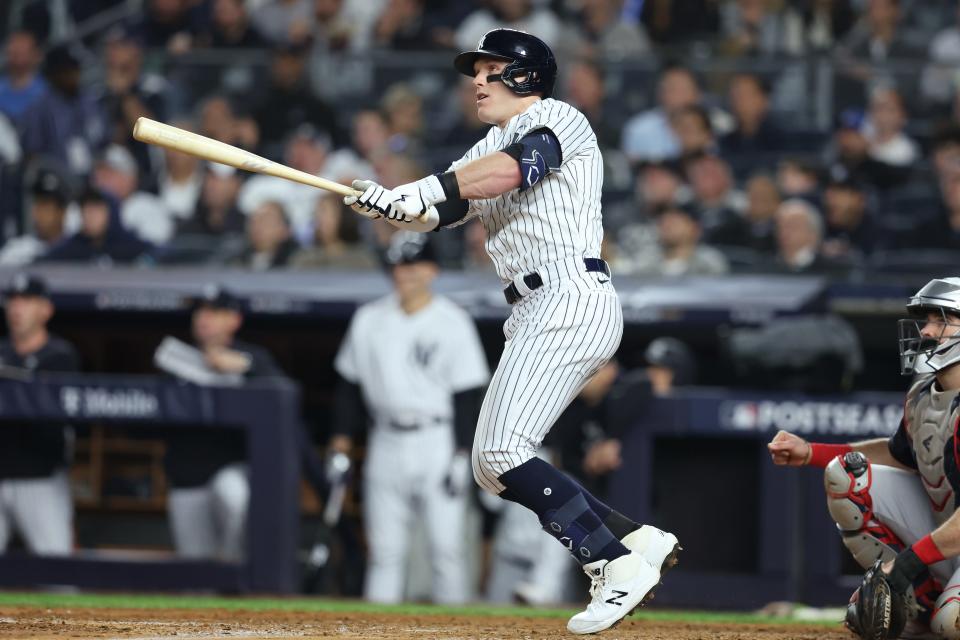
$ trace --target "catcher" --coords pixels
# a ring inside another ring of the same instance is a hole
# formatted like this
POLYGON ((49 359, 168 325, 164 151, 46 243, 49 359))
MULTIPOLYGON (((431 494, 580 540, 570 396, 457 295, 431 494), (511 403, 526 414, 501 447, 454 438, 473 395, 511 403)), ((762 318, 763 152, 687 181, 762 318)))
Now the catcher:
POLYGON ((910 318, 899 321, 899 345, 902 374, 916 376, 907 394, 902 422, 894 436, 845 445, 812 444, 793 434, 781 430, 767 447, 775 464, 791 466, 809 465, 824 468, 828 508, 848 549, 867 573, 847 608, 846 626, 861 638, 875 640, 922 636, 960 640, 960 515, 956 514, 960 484, 960 303, 960 277, 930 280, 906 305, 910 318))

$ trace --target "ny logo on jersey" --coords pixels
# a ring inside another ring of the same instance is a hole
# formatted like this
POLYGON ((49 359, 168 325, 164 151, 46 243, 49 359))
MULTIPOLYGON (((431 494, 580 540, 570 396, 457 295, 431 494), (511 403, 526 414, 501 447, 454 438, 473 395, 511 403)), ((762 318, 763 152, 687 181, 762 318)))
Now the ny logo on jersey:
POLYGON ((545 166, 545 161, 540 153, 535 149, 531 149, 531 154, 529 158, 525 157, 521 157, 521 163, 527 166, 527 173, 525 181, 527 185, 534 185, 541 179, 541 166, 545 166))
POLYGON ((413 345, 413 359, 422 369, 426 369, 429 367, 430 363, 438 349, 439 345, 435 343, 426 344, 418 342, 413 345))

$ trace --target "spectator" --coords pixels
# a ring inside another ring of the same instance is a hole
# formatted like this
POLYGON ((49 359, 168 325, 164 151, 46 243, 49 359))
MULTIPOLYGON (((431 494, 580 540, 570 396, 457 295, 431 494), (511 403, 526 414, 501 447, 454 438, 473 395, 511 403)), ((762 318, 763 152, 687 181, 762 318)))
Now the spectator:
POLYGON ((69 188, 62 176, 53 171, 41 169, 33 180, 31 188, 30 209, 30 232, 7 241, 0 252, 0 265, 24 265, 32 263, 60 241, 64 237, 67 207, 70 200, 69 188))
POLYGON ((283 144, 296 128, 305 123, 311 124, 315 129, 328 135, 334 147, 341 146, 336 113, 330 106, 314 97, 307 87, 305 78, 306 48, 300 45, 284 45, 274 49, 271 61, 269 84, 258 107, 253 110, 253 117, 259 128, 261 152, 268 157, 276 158, 282 155, 283 144))
MULTIPOLYGON (((168 497, 168 512, 174 543, 178 554, 186 558, 205 558, 237 562, 244 557, 250 489, 246 462, 247 454, 243 435, 234 429, 224 430, 199 427, 170 430, 164 462, 170 486, 168 497)), ((243 385, 249 379, 284 376, 268 351, 261 347, 240 341, 236 337, 243 323, 242 302, 232 293, 220 287, 210 286, 194 304, 191 321, 193 345, 199 353, 200 365, 178 363, 164 354, 162 344, 153 358, 158 367, 182 379, 203 384, 243 385)))
MULTIPOLYGON (((838 69, 835 86, 835 101, 841 109, 861 104, 869 89, 879 82, 893 84, 894 71, 887 66, 888 61, 919 57, 923 54, 908 41, 901 28, 900 0, 867 0, 867 8, 860 20, 837 48, 838 69)), ((901 77, 902 83, 912 83, 911 77, 901 77)))
POLYGON ((313 4, 312 0, 270 0, 261 4, 253 12, 253 22, 261 37, 274 45, 305 45, 306 35, 303 30, 303 25, 309 25, 312 20, 313 4))
MULTIPOLYGON (((73 547, 73 509, 68 471, 72 431, 65 424, 33 423, 27 424, 4 424, 4 445, 0 450, 0 553, 6 551, 12 532, 17 531, 31 553, 42 555, 68 555, 73 547)), ((46 327, 55 310, 45 281, 36 276, 18 272, 4 292, 4 309, 8 331, 8 338, 0 342, 0 366, 34 372, 75 372, 79 370, 79 359, 73 346, 65 340, 50 333, 46 327)))
POLYGON ((774 122, 770 114, 769 87, 759 76, 742 72, 734 76, 729 85, 728 92, 730 108, 735 121, 735 128, 720 139, 720 149, 724 155, 767 153, 783 150, 784 141, 780 129, 774 122))
POLYGON ((377 266, 376 258, 372 251, 360 241, 357 225, 359 218, 351 212, 345 212, 340 196, 328 195, 318 199, 314 212, 312 246, 303 249, 294 254, 290 261, 290 267, 301 269, 324 268, 328 267, 354 269, 371 269, 377 266))
POLYGON ((173 54, 183 53, 189 49, 193 42, 198 26, 197 16, 190 9, 189 0, 148 0, 146 9, 142 14, 131 26, 131 34, 148 49, 164 49, 173 54))
POLYGON ((788 273, 801 274, 821 273, 830 270, 831 266, 820 253, 824 233, 822 216, 815 207, 805 200, 796 198, 783 201, 778 209, 775 217, 777 246, 778 250, 776 265, 778 269, 788 273))
MULTIPOLYGON (((599 144, 604 154, 619 148, 621 131, 623 123, 619 115, 606 104, 607 93, 605 83, 604 70, 600 63, 586 59, 580 59, 570 64, 567 70, 565 87, 566 91, 566 101, 579 110, 586 116, 598 139, 599 144)), ((473 112, 477 111, 474 103, 473 112)))
POLYGON ((686 161, 686 171, 693 194, 693 204, 698 211, 703 231, 703 238, 706 243, 720 245, 741 245, 745 232, 745 222, 742 215, 746 207, 746 198, 743 193, 736 189, 731 170, 728 164, 718 156, 707 154, 693 157, 686 161))
MULTIPOLYGON (((305 237, 309 235, 315 204, 323 195, 323 191, 310 186, 274 177, 258 175, 251 178, 244 184, 239 196, 239 209, 248 215, 264 201, 273 200, 283 205, 296 236, 305 237)), ((320 175, 333 180, 342 180, 347 176, 352 176, 357 169, 353 164, 351 158, 331 153, 331 142, 328 135, 306 123, 296 129, 286 143, 284 160, 287 165, 314 175, 320 175)))
POLYGON ((201 47, 251 49, 266 48, 268 44, 251 25, 250 18, 244 0, 212 0, 212 19, 209 31, 198 35, 195 45, 201 47))
POLYGON ((910 247, 935 249, 960 250, 960 172, 951 172, 943 177, 941 184, 942 199, 938 215, 918 224, 913 233, 903 244, 910 247))
POLYGON ((570 22, 576 27, 566 39, 572 43, 569 47, 576 56, 593 60, 620 61, 638 57, 651 53, 651 46, 642 24, 637 21, 623 19, 622 13, 624 0, 592 0, 581 4, 581 12, 570 22))
POLYGON ((24 115, 21 122, 21 141, 26 157, 47 156, 58 162, 74 176, 87 176, 91 170, 93 158, 105 147, 109 139, 107 120, 94 95, 80 86, 80 66, 78 60, 65 45, 49 51, 44 62, 44 72, 51 89, 37 100, 24 115))
POLYGON ((957 84, 956 70, 960 62, 960 4, 955 9, 955 24, 947 25, 936 34, 930 43, 928 51, 929 65, 924 69, 922 77, 922 90, 925 98, 941 107, 947 105, 954 98, 955 88, 957 84))
POLYGON ((867 152, 870 158, 885 165, 899 169, 908 174, 914 164, 920 156, 919 146, 904 132, 907 116, 901 95, 893 88, 880 88, 872 92, 870 101, 869 118, 864 127, 864 133, 868 147, 867 152))
POLYGON ((374 26, 373 33, 373 41, 377 46, 393 50, 424 50, 436 48, 442 44, 434 40, 433 33, 434 25, 425 6, 425 0, 387 0, 374 26))
POLYGON ((818 168, 809 162, 796 157, 787 157, 779 162, 777 168, 777 186, 785 199, 791 199, 798 198, 806 200, 816 207, 820 205, 820 178, 818 168))
POLYGON ((632 275, 654 275, 671 277, 690 275, 718 275, 728 272, 728 266, 726 260, 720 252, 713 248, 701 244, 702 228, 696 210, 688 206, 666 205, 656 212, 657 244, 651 249, 638 254, 622 255, 617 259, 617 270, 632 275))
POLYGON ((669 124, 670 114, 683 108, 700 104, 701 98, 700 90, 695 78, 690 70, 681 66, 669 66, 662 71, 658 83, 657 96, 658 106, 634 116, 628 120, 623 129, 621 144, 621 148, 631 161, 656 161, 676 158, 680 152, 680 144, 669 124))
POLYGON ((201 104, 199 112, 200 130, 201 134, 232 145, 246 149, 253 150, 257 148, 258 138, 255 122, 250 118, 241 117, 237 115, 229 99, 222 95, 211 95, 201 104))
POLYGON ((900 27, 902 17, 900 0, 867 0, 866 9, 859 21, 840 45, 840 54, 858 60, 879 63, 889 59, 916 57, 921 53, 912 46, 900 27))
POLYGON ((832 49, 836 43, 848 33, 854 22, 856 16, 850 0, 812 0, 801 5, 800 13, 806 50, 813 52, 824 52, 832 49))
POLYGON ((423 136, 425 128, 423 109, 423 101, 420 95, 404 84, 395 84, 388 88, 381 102, 381 109, 385 116, 390 133, 389 146, 394 152, 417 153, 423 148, 423 136))
POLYGON ((838 118, 832 141, 826 151, 825 156, 829 165, 829 173, 832 178, 842 180, 848 179, 867 184, 882 190, 902 184, 909 174, 910 169, 892 166, 872 158, 869 154, 869 143, 864 132, 864 114, 856 110, 845 110, 838 118))
MULTIPOLYGON (((455 107, 448 121, 440 126, 436 139, 436 145, 456 149, 458 154, 462 155, 474 144, 485 136, 490 126, 478 119, 476 101, 476 89, 473 84, 473 80, 463 76, 459 82, 456 97, 455 107)), ((375 119, 383 121, 379 114, 359 116, 358 117, 371 118, 370 122, 362 124, 374 132, 381 126, 375 119)), ((379 146, 385 146, 388 133, 384 125, 383 131, 384 137, 379 146)), ((365 146, 377 146, 377 143, 365 146)), ((442 169, 448 168, 444 165, 442 169)))
MULTIPOLYGON (((190 219, 197 208, 204 181, 204 173, 199 159, 196 156, 164 148, 163 153, 163 163, 159 178, 159 195, 165 206, 178 224, 190 219)), ((191 131, 195 128, 190 120, 171 123, 175 126, 191 131)))
POLYGON ((677 166, 671 163, 646 163, 640 168, 637 183, 637 198, 639 203, 641 217, 652 215, 653 211, 664 205, 671 204, 688 204, 694 196, 677 166))
POLYGON ((646 2, 642 4, 642 19, 650 38, 659 45, 672 46, 682 46, 698 41, 712 40, 718 31, 720 22, 718 8, 720 3, 713 0, 672 0, 668 2, 646 2))
POLYGON ((495 267, 486 249, 486 232, 480 221, 477 220, 464 225, 464 255, 462 267, 464 271, 471 273, 495 273, 495 267))
MULTIPOLYGON (((376 110, 361 110, 353 117, 352 126, 352 142, 354 150, 367 162, 372 162, 374 158, 389 150, 390 144, 390 131, 386 119, 382 113, 376 110)), ((472 112, 476 113, 475 100, 475 90, 472 90, 472 112)))
POLYGON ((800 17, 790 9, 781 7, 775 8, 769 0, 736 0, 722 3, 721 12, 722 27, 720 51, 727 56, 759 56, 786 55, 795 56, 803 53, 804 45, 802 27, 800 17))
POLYGON ((745 212, 746 228, 743 245, 760 253, 772 256, 775 252, 774 218, 781 201, 781 197, 775 181, 767 174, 755 174, 746 182, 747 207, 745 212))
POLYGON ((549 46, 555 50, 562 32, 562 23, 553 12, 539 3, 535 7, 532 0, 488 0, 485 7, 480 8, 467 16, 460 24, 454 36, 456 48, 464 51, 473 49, 485 33, 495 28, 511 28, 535 34, 549 46))
POLYGON ((239 209, 237 203, 242 182, 241 175, 232 167, 214 163, 209 165, 203 177, 203 184, 196 209, 189 219, 181 221, 176 231, 177 239, 189 238, 204 239, 213 252, 229 252, 230 247, 244 232, 246 219, 239 209))
POLYGON ((940 129, 935 134, 932 143, 931 157, 937 177, 941 180, 960 171, 960 126, 952 125, 940 129))
POLYGON ((93 175, 94 185, 116 200, 120 208, 123 226, 136 234, 142 239, 156 245, 161 245, 167 242, 173 235, 175 223, 173 216, 158 196, 138 189, 138 179, 139 173, 134 158, 126 148, 119 145, 113 144, 108 147, 96 163, 93 175))
POLYGON ((876 224, 868 208, 868 197, 861 186, 850 180, 843 181, 833 180, 827 186, 824 194, 825 218, 825 237, 820 251, 826 258, 853 261, 869 256, 877 247, 879 238, 876 224))
POLYGON ((111 127, 110 138, 114 143, 123 145, 134 155, 141 176, 146 180, 145 186, 149 188, 156 186, 151 181, 159 169, 152 160, 148 146, 135 141, 132 136, 133 127, 139 117, 146 117, 163 121, 167 120, 166 100, 167 82, 159 75, 142 73, 143 51, 139 43, 124 33, 111 34, 106 46, 104 58, 105 78, 98 99, 111 127))
POLYGON ((670 114, 670 125, 679 144, 680 150, 680 157, 688 157, 708 153, 716 152, 716 144, 708 113, 701 106, 693 105, 678 109, 670 114))
POLYGON ((14 31, 8 35, 5 46, 5 74, 0 77, 0 111, 15 122, 36 102, 47 92, 47 83, 37 72, 42 58, 34 35, 27 31, 14 31))
POLYGON ((287 266, 292 256, 298 249, 298 245, 293 238, 289 219, 281 203, 273 201, 265 201, 258 205, 254 211, 248 216, 246 226, 247 243, 241 253, 230 261, 232 265, 246 268, 256 271, 263 271, 287 266))
POLYGON ((81 209, 81 226, 79 231, 56 245, 42 258, 43 261, 58 262, 91 263, 103 266, 141 261, 150 257, 153 252, 153 247, 125 229, 120 220, 119 208, 114 200, 95 188, 87 188, 78 199, 81 209))

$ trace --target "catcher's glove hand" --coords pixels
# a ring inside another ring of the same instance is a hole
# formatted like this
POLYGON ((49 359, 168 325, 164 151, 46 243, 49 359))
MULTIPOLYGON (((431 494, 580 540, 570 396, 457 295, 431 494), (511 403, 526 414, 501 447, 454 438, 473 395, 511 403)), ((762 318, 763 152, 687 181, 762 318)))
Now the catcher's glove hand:
POLYGON ((884 573, 882 569, 882 560, 878 560, 866 573, 861 584, 848 606, 845 623, 848 628, 865 640, 892 640, 899 637, 908 621, 915 615, 910 606, 912 599, 908 595, 914 580, 926 569, 926 565, 920 560, 912 549, 908 548, 898 555, 889 574, 884 573))

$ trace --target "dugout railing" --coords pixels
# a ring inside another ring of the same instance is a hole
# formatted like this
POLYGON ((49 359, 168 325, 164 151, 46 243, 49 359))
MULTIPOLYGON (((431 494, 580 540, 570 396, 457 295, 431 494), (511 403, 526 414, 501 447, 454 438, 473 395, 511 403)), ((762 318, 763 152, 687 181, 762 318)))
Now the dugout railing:
POLYGON ((67 585, 90 589, 191 590, 291 593, 298 590, 300 579, 296 553, 299 528, 300 465, 299 461, 300 393, 296 384, 284 378, 259 380, 242 387, 204 387, 180 383, 165 377, 39 374, 32 380, 0 380, 0 442, 5 425, 35 422, 73 424, 90 423, 123 425, 128 430, 239 428, 246 433, 250 481, 250 500, 244 561, 237 563, 179 559, 174 557, 150 558, 82 550, 65 557, 36 557, 19 551, 0 555, 0 587, 67 585))

